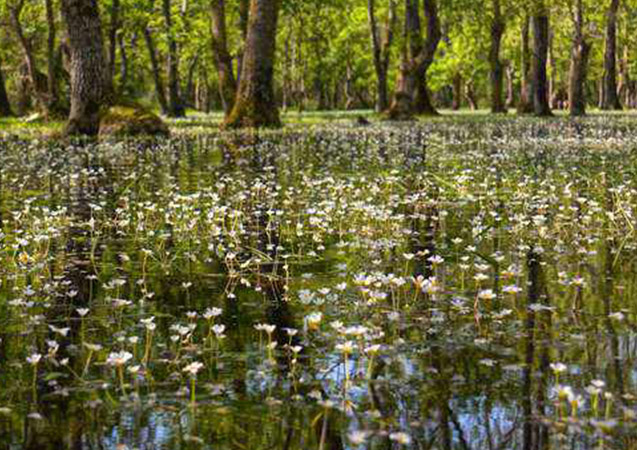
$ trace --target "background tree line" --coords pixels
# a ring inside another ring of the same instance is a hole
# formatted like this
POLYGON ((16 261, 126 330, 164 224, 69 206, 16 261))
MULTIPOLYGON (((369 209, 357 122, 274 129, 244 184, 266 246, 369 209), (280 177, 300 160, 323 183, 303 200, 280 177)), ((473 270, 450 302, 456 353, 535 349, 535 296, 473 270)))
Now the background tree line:
POLYGON ((80 101, 80 84, 86 105, 87 86, 96 81, 100 89, 93 99, 99 105, 126 100, 158 108, 166 116, 183 117, 189 109, 203 111, 224 110, 227 126, 279 125, 279 110, 375 109, 399 120, 417 114, 435 114, 439 108, 489 108, 496 114, 515 107, 518 112, 549 116, 554 109, 569 109, 572 115, 582 115, 590 105, 608 109, 634 108, 637 103, 637 78, 634 61, 637 0, 323 0, 0 0, 0 115, 24 115, 36 111, 50 118, 73 116, 73 99, 80 101))

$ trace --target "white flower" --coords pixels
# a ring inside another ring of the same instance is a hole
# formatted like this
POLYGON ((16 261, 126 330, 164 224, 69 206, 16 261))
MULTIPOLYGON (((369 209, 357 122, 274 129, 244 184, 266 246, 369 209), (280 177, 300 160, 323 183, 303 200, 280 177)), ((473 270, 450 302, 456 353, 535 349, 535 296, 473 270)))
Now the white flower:
POLYGON ((396 442, 399 444, 406 445, 410 444, 411 440, 411 438, 407 433, 401 432, 395 432, 390 434, 390 436, 389 436, 391 440, 396 442))
POLYGON ((42 357, 42 355, 38 353, 34 353, 26 358, 26 360, 29 364, 33 365, 37 365, 41 359, 42 357))
POLYGON ((561 363, 551 363, 550 366, 554 373, 558 374, 563 372, 567 370, 567 366, 565 364, 561 363))
POLYGON ((190 375, 194 377, 204 366, 204 364, 196 361, 189 364, 185 367, 183 368, 183 372, 189 373, 190 375))
POLYGON ((125 351, 119 352, 111 352, 105 362, 109 365, 119 366, 123 365, 130 360, 134 356, 130 353, 125 351))
POLYGON ((345 343, 339 344, 336 345, 335 349, 343 354, 347 355, 352 353, 354 349, 354 344, 350 341, 346 341, 345 343))

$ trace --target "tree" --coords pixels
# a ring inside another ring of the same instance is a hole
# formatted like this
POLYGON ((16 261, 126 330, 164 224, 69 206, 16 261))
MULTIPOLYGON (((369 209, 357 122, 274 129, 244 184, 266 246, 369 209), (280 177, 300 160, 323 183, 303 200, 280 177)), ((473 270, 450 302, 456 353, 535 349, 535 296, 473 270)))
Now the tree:
POLYGON ((549 104, 548 91, 547 63, 549 42, 549 22, 548 11, 543 0, 540 0, 532 18, 533 38, 532 77, 532 87, 533 109, 536 116, 548 116, 552 115, 549 104))
POLYGON ((389 0, 389 9, 386 22, 382 33, 378 26, 376 15, 375 0, 368 0, 367 5, 373 54, 375 73, 376 71, 377 89, 376 111, 379 112, 385 111, 389 105, 388 92, 387 84, 390 59, 390 51, 393 39, 393 31, 396 19, 396 4, 394 0, 389 0))
POLYGON ((11 107, 6 90, 5 83, 5 78, 2 69, 2 62, 0 59, 0 117, 12 116, 13 115, 11 107))
POLYGON ((571 116, 582 116, 586 114, 586 102, 585 87, 587 76, 588 63, 591 46, 584 34, 584 17, 582 0, 577 0, 576 8, 574 16, 574 34, 571 52, 571 61, 569 75, 569 107, 571 116))
POLYGON ((491 111, 494 113, 504 113, 507 109, 503 101, 503 88, 504 70, 502 62, 500 60, 500 53, 501 43, 505 30, 505 23, 502 16, 500 0, 492 0, 493 13, 493 17, 491 25, 491 45, 489 54, 491 90, 491 111))
POLYGON ((405 0, 405 42, 403 46, 403 55, 395 94, 389 113, 390 119, 407 119, 414 114, 428 114, 435 115, 437 112, 430 101, 427 83, 427 72, 434 60, 435 53, 442 36, 440 25, 436 0, 424 0, 424 10, 426 21, 426 37, 423 44, 419 8, 419 0, 405 0))
POLYGON ((168 69, 168 106, 167 115, 171 117, 181 117, 185 116, 185 109, 180 98, 179 85, 179 63, 176 38, 173 24, 171 6, 171 0, 163 0, 162 5, 162 9, 164 17, 166 35, 167 39, 168 55, 167 65, 168 69))
POLYGON ((521 47, 520 70, 521 74, 520 89, 520 98, 518 104, 517 110, 519 114, 527 114, 532 113, 534 109, 533 105, 532 96, 531 69, 530 31, 530 17, 526 14, 523 19, 521 31, 521 47))
POLYGON ((240 80, 234 105, 231 113, 225 121, 225 126, 229 128, 244 127, 276 127, 281 125, 279 113, 274 94, 274 69, 278 15, 280 7, 280 0, 251 0, 248 24, 248 30, 242 64, 240 80))
POLYGON ((601 104, 600 107, 605 110, 618 110, 622 109, 617 90, 616 50, 617 42, 617 17, 620 4, 620 0, 611 0, 609 8, 607 12, 606 19, 605 47, 604 58, 604 69, 601 104))
POLYGON ((211 38, 214 62, 217 71, 219 90, 225 114, 229 115, 233 108, 237 89, 237 84, 233 68, 233 59, 228 49, 228 44, 226 24, 226 15, 225 0, 211 0, 211 38))
POLYGON ((66 129, 66 134, 71 135, 77 134, 96 135, 99 130, 100 112, 101 108, 109 104, 112 99, 112 88, 111 79, 108 75, 108 68, 103 44, 102 29, 97 0, 62 0, 62 15, 67 27, 68 43, 70 52, 71 90, 71 109, 66 129))

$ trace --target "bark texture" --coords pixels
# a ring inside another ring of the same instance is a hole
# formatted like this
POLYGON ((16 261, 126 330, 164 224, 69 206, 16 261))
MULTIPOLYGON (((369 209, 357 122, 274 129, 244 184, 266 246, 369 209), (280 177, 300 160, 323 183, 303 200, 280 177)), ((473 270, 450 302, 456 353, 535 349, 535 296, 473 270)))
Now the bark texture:
POLYGON ((604 66, 604 70, 602 92, 602 97, 600 107, 605 110, 618 110, 622 109, 617 90, 616 50, 617 16, 620 4, 620 0, 611 0, 609 8, 607 12, 607 17, 605 39, 604 66))
POLYGON ((274 88, 273 83, 277 24, 280 5, 280 0, 251 0, 248 26, 248 30, 240 80, 233 110, 225 122, 225 126, 230 128, 243 127, 277 127, 281 125, 279 113, 274 95, 274 88))
POLYGON ((505 24, 501 10, 500 0, 492 0, 493 14, 493 20, 491 26, 491 43, 489 55, 490 69, 491 95, 491 111, 494 113, 506 113, 507 109, 503 101, 503 91, 504 69, 503 65, 500 59, 500 52, 502 39, 505 29, 505 24))
POLYGON ((577 0, 577 4, 574 21, 575 28, 572 48, 571 53, 571 59, 569 75, 569 107, 571 116, 582 116, 586 114, 586 102, 585 87, 587 76, 587 69, 591 45, 586 39, 583 32, 584 25, 582 0, 577 0))
POLYGON ((101 23, 97 0, 62 0, 62 15, 67 26, 68 42, 71 60, 71 109, 66 129, 66 134, 98 135, 101 108, 110 103, 112 91, 104 48, 101 23))
POLYGON ((535 116, 548 116, 552 114, 550 109, 549 100, 547 69, 547 65, 549 41, 549 20, 548 13, 543 4, 538 9, 532 19, 533 37, 532 81, 533 108, 535 116))
POLYGON ((385 111, 389 105, 388 88, 388 75, 390 60, 390 51, 393 39, 393 35, 396 19, 396 4, 394 0, 389 0, 389 10, 386 22, 382 34, 378 25, 376 15, 376 4, 375 0, 368 0, 368 17, 370 28, 374 65, 377 82, 377 90, 376 111, 379 112, 385 111))
POLYGON ((211 0, 211 37, 214 62, 217 71, 219 91, 222 101, 224 111, 227 117, 233 108, 237 90, 237 83, 233 69, 233 59, 228 49, 226 21, 226 17, 225 0, 211 0))

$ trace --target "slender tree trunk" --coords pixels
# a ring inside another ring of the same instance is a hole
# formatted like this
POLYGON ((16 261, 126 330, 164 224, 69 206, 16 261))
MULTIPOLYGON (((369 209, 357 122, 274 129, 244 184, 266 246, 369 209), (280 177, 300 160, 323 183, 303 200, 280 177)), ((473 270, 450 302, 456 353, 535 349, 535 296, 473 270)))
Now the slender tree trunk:
POLYGON ((515 69, 513 64, 509 61, 506 68, 506 85, 507 89, 506 108, 511 108, 515 106, 515 98, 514 81, 515 69))
POLYGON ((549 21, 548 12, 542 3, 532 18, 533 36, 532 82, 533 106, 535 115, 540 116, 548 116, 552 115, 548 101, 547 58, 548 54, 549 34, 549 21))
POLYGON ((469 104, 471 110, 474 111, 478 109, 478 104, 477 100, 473 86, 473 82, 474 81, 470 80, 465 84, 465 96, 469 104))
POLYGON ((234 106, 230 115, 225 122, 225 126, 230 128, 243 127, 275 127, 281 125, 278 109, 275 98, 273 83, 277 25, 280 4, 280 0, 251 0, 247 37, 240 81, 234 106))
POLYGON ((242 72, 243 57, 247 40, 248 28, 249 17, 250 9, 250 0, 239 0, 239 29, 241 33, 242 43, 238 52, 237 57, 237 78, 236 82, 238 86, 242 72))
POLYGON ((571 55, 571 62, 569 76, 569 107, 571 116, 582 116, 586 114, 586 95, 585 88, 587 73, 588 62, 590 51, 590 45, 583 34, 584 24, 584 18, 582 0, 577 0, 577 8, 575 14, 575 30, 571 55))
POLYGON ((461 108, 462 102, 462 89, 463 81, 462 76, 459 72, 454 75, 452 82, 452 110, 457 111, 461 108))
POLYGON ((604 66, 603 84, 601 109, 608 110, 618 110, 622 109, 621 103, 617 94, 616 55, 616 43, 617 15, 620 4, 620 0, 611 0, 610 6, 607 12, 607 17, 605 41, 604 66))
POLYGON ((375 0, 368 0, 368 17, 372 42, 373 57, 377 81, 377 94, 376 111, 380 112, 384 111, 389 107, 388 88, 387 84, 390 59, 390 51, 393 39, 393 31, 396 20, 396 4, 394 0, 390 0, 389 5, 389 10, 384 32, 382 36, 377 24, 375 9, 375 0))
POLYGON ((620 82, 618 88, 618 93, 620 100, 626 107, 630 108, 630 98, 629 94, 631 82, 630 71, 629 49, 628 45, 624 45, 623 50, 623 54, 620 65, 620 82))
POLYGON ((60 101, 58 89, 58 70, 56 48, 56 34, 55 13, 52 0, 46 0, 45 5, 48 31, 47 38, 47 109, 50 114, 54 116, 63 116, 69 112, 63 108, 60 101))
POLYGON ((212 47, 214 59, 214 63, 217 71, 219 88, 219 92, 222 100, 224 111, 227 117, 233 109, 237 88, 237 84, 233 70, 233 59, 228 50, 226 22, 225 0, 212 0, 211 5, 212 47))
POLYGON ((112 4, 110 14, 110 24, 108 32, 108 70, 109 76, 113 79, 115 75, 116 65, 117 35, 120 25, 120 0, 112 0, 112 4))
POLYGON ((186 86, 184 91, 183 100, 189 105, 194 107, 194 84, 195 72, 198 65, 199 59, 199 54, 196 54, 191 60, 188 66, 187 81, 186 86))
POLYGON ((507 109, 503 101, 503 83, 504 73, 503 66, 500 60, 500 51, 502 38, 505 30, 505 25, 501 10, 500 0, 492 0, 494 18, 491 27, 491 44, 489 58, 490 63, 491 99, 491 109, 492 113, 506 113, 507 109))
POLYGON ((2 62, 0 59, 0 117, 12 116, 13 114, 7 93, 6 89, 5 82, 4 74, 2 70, 2 62))
POLYGON ((168 116, 173 117, 181 117, 185 116, 185 110, 180 97, 179 88, 179 64, 177 44, 172 19, 171 4, 171 0, 163 0, 162 5, 162 9, 164 17, 166 35, 167 39, 168 55, 167 59, 168 85, 168 116))
POLYGON ((530 38, 530 20, 529 16, 525 16, 522 27, 521 34, 521 69, 520 98, 518 104, 518 114, 528 114, 533 112, 532 92, 531 81, 531 61, 530 38))
POLYGON ((127 52, 124 37, 124 35, 120 33, 117 37, 118 44, 120 56, 120 73, 119 88, 118 92, 122 95, 126 95, 127 91, 129 70, 127 52))
POLYGON ((38 70, 35 54, 30 40, 25 34, 20 17, 26 0, 20 0, 10 8, 10 17, 12 25, 21 47, 24 54, 28 76, 39 108, 48 116, 49 112, 48 108, 50 103, 47 86, 48 82, 46 77, 38 70))
POLYGON ((168 104, 161 72, 153 37, 149 27, 144 27, 143 32, 145 41, 148 51, 151 64, 156 95, 163 115, 168 115, 168 104))
POLYGON ((100 109, 111 102, 112 88, 107 70, 107 64, 104 49, 101 24, 97 0, 62 0, 62 14, 67 26, 68 41, 71 58, 71 110, 66 129, 66 134, 80 134, 95 135, 99 132, 100 109))

